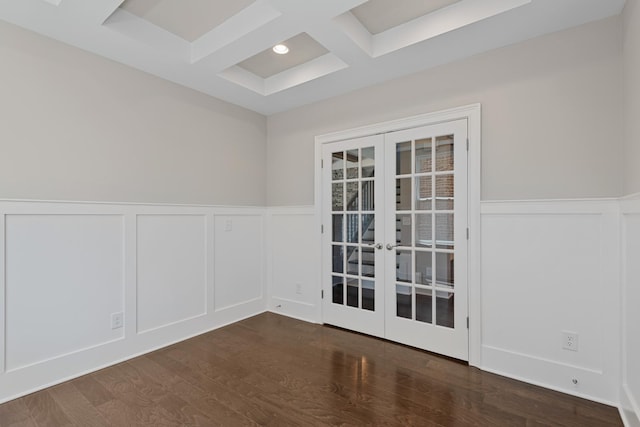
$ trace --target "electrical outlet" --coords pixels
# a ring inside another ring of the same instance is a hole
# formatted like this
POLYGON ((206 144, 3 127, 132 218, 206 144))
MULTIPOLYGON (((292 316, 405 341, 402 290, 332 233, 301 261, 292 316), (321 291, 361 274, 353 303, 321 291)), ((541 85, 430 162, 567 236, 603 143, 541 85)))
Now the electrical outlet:
POLYGON ((116 313, 112 313, 111 316, 111 328, 114 329, 118 329, 123 327, 123 316, 124 316, 122 312, 118 312, 116 313))
POLYGON ((301 295, 302 293, 302 285, 299 283, 298 283, 295 285, 296 289, 296 294, 301 295))
POLYGON ((225 231, 230 232, 228 231, 232 231, 232 220, 226 220, 225 223, 225 231))
POLYGON ((574 351, 578 351, 578 334, 574 332, 566 331, 562 331, 562 348, 567 350, 574 351))

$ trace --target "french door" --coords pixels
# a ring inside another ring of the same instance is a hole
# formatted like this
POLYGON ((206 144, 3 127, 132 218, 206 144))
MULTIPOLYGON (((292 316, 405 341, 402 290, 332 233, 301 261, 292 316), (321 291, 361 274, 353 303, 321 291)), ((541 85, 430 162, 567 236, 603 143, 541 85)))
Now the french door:
POLYGON ((384 255, 382 243, 384 236, 384 136, 377 135, 336 143, 324 147, 323 158, 323 251, 323 276, 323 316, 326 323, 384 338, 384 255))
POLYGON ((449 122, 379 135, 326 144, 323 148, 323 322, 468 361, 467 293, 467 120, 458 120, 449 122))

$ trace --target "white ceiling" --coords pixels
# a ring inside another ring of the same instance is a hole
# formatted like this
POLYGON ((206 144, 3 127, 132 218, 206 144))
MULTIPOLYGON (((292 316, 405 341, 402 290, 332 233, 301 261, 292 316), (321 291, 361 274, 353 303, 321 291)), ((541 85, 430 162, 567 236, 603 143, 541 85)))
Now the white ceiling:
POLYGON ((624 5, 623 0, 369 0, 185 0, 27 0, 0 0, 0 19, 131 66, 188 87, 267 115, 293 108, 534 37, 618 14, 624 5), (303 37, 317 50, 296 54, 279 64, 277 55, 267 54, 272 45, 303 37))
POLYGON ((119 7, 190 42, 195 40, 252 4, 256 0, 132 0, 125 0, 119 7))
POLYGON ((350 11, 364 26, 373 35, 377 34, 425 15, 426 15, 462 0, 369 0, 350 11))
POLYGON ((239 63, 238 66, 256 75, 265 79, 291 68, 301 65, 328 53, 327 49, 305 33, 301 33, 281 43, 285 45, 289 48, 289 53, 283 55, 275 53, 271 47, 239 63))

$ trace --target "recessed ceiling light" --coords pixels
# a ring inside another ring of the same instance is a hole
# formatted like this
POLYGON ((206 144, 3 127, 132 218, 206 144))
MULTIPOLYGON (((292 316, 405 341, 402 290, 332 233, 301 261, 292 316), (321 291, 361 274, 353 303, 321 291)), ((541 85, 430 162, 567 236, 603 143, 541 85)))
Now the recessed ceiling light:
POLYGON ((273 47, 273 51, 278 54, 286 54, 289 52, 289 48, 285 45, 281 44, 279 44, 273 47))

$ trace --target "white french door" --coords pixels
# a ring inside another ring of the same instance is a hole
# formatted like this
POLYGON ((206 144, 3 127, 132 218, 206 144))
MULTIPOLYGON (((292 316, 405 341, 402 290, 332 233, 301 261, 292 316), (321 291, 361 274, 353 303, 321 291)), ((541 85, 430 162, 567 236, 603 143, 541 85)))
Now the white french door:
POLYGON ((467 120, 450 122, 392 133, 385 136, 385 281, 385 337, 395 341, 468 361, 467 294, 467 120))
POLYGON ((322 149, 323 239, 323 322, 468 361, 467 204, 467 120, 456 120, 448 122, 384 134, 325 144, 322 149))
POLYGON ((323 317, 327 323, 384 338, 384 254, 382 247, 384 232, 384 188, 383 184, 384 162, 384 136, 378 135, 326 145, 323 150, 323 229, 323 317))

